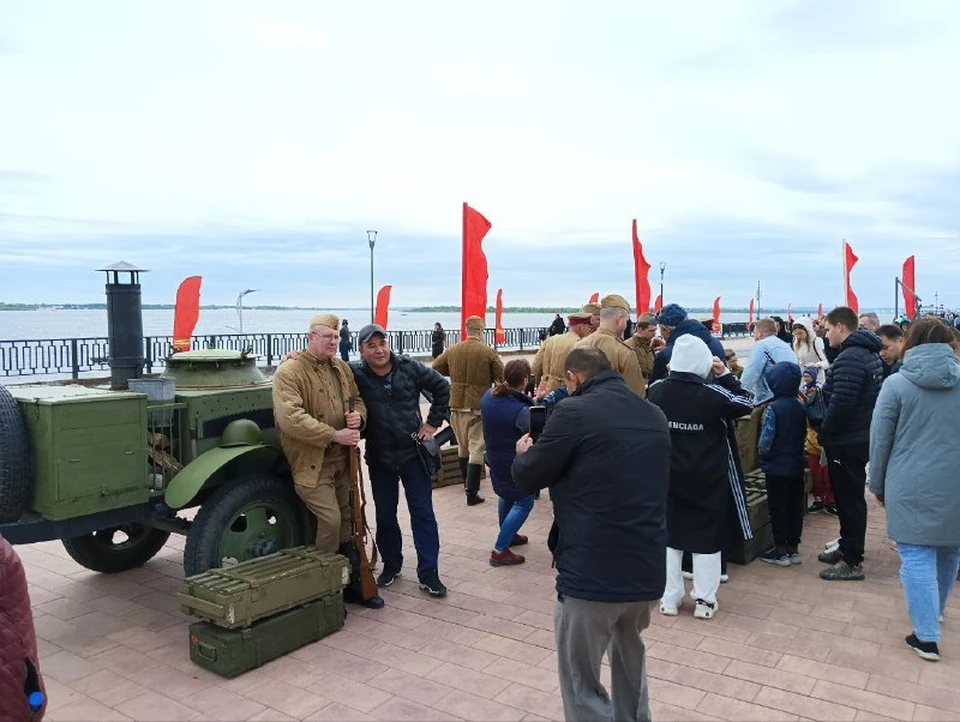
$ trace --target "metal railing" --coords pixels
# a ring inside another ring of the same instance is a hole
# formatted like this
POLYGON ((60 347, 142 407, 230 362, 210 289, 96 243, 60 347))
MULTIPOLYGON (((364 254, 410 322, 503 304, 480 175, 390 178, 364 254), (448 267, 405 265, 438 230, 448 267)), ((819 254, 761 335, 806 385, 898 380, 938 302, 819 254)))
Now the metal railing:
MULTIPOLYGON (((57 376, 78 379, 84 374, 109 371, 109 340, 103 336, 86 338, 0 340, 0 377, 57 376)), ((264 366, 275 366, 287 352, 304 348, 307 341, 305 333, 250 333, 194 336, 191 347, 195 349, 229 349, 252 352, 264 366)), ((497 350, 520 351, 537 349, 546 328, 525 327, 504 329, 505 342, 497 344, 494 329, 486 329, 485 341, 497 350)), ((432 349, 432 330, 413 330, 409 331, 388 331, 390 347, 396 352, 416 356, 430 356, 432 349)), ((172 336, 149 336, 144 338, 144 369, 146 373, 158 372, 165 367, 165 360, 172 351, 172 336)), ((750 335, 745 323, 723 324, 722 338, 750 335)), ((445 348, 460 341, 459 330, 445 331, 445 348)), ((352 332, 353 349, 357 348, 357 332, 352 332)))

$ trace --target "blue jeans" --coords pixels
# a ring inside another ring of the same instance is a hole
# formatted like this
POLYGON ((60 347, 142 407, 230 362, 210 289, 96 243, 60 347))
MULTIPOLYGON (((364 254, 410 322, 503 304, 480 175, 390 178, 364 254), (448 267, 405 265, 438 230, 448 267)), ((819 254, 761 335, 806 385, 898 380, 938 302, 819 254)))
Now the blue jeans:
POLYGON ((897 543, 898 550, 901 560, 900 577, 913 630, 919 640, 926 642, 940 642, 939 616, 943 614, 950 591, 957 578, 960 561, 960 547, 942 547, 897 543))
POLYGON ((414 457, 397 470, 371 468, 370 473, 371 486, 376 509, 376 541, 382 558, 385 571, 400 571, 403 562, 401 533, 398 521, 399 486, 402 481, 411 521, 412 532, 418 560, 417 569, 418 575, 438 568, 439 542, 438 528, 432 504, 432 489, 431 482, 418 458, 414 457))
POLYGON ((502 552, 511 546, 514 537, 528 517, 534 505, 535 495, 528 495, 516 501, 511 501, 500 497, 498 503, 498 511, 500 530, 494 546, 495 551, 502 552))

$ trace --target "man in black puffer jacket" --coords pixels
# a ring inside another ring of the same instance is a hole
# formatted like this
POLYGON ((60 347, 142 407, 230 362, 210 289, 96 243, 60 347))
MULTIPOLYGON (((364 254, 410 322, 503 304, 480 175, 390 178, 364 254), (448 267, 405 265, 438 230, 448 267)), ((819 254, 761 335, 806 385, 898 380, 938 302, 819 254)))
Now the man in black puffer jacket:
POLYGON ((821 553, 817 559, 832 566, 821 571, 820 577, 827 580, 863 580, 864 576, 862 565, 866 532, 867 509, 864 492, 869 451, 870 425, 874 407, 883 381, 883 366, 879 354, 883 343, 874 332, 858 328, 857 314, 849 307, 838 307, 825 316, 826 338, 831 347, 841 350, 827 372, 823 393, 827 405, 825 418, 818 429, 819 440, 827 457, 830 482, 834 492, 840 525, 840 540, 838 549, 821 553))
POLYGON ((384 329, 374 323, 361 328, 358 336, 361 361, 350 364, 359 390, 367 409, 365 457, 370 471, 370 481, 376 508, 376 539, 383 561, 383 570, 377 579, 378 587, 389 586, 400 574, 402 566, 402 538, 397 516, 400 481, 404 488, 418 560, 417 570, 420 588, 434 596, 443 597, 447 592, 438 575, 439 534, 432 503, 432 484, 418 453, 416 438, 430 438, 449 416, 450 385, 440 374, 421 363, 392 353, 384 329), (426 422, 421 419, 420 404, 422 394, 427 395, 431 403, 426 422))
POLYGON ((600 349, 580 346, 571 351, 565 362, 565 382, 571 395, 555 407, 535 445, 527 434, 518 441, 512 470, 514 481, 526 494, 549 487, 554 507, 556 532, 550 530, 557 575, 558 600, 554 614, 558 667, 566 720, 650 720, 642 632, 649 624, 652 606, 664 590, 666 561, 666 511, 670 466, 670 435, 664 413, 631 390, 600 349), (601 659, 608 646, 612 675, 611 697, 600 682, 601 659))

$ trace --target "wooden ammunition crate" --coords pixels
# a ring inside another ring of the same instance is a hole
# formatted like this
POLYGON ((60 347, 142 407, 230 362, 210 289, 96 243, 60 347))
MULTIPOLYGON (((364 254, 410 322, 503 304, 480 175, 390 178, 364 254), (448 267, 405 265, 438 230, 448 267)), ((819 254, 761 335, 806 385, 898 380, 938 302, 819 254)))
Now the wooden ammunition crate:
MULTIPOLYGON (((457 484, 463 484, 463 479, 461 475, 458 459, 458 449, 456 445, 446 447, 441 450, 441 469, 439 473, 432 478, 432 487, 437 488, 457 484)), ((481 467, 481 478, 485 478, 488 472, 485 465, 481 467)))
POLYGON ((272 660, 322 638, 342 628, 345 616, 342 594, 338 592, 254 623, 247 628, 228 630, 207 622, 196 622, 189 627, 190 659, 200 666, 224 677, 231 678, 258 667, 272 660))
POLYGON ((311 547, 297 547, 241 563, 225 569, 214 569, 185 579, 183 590, 178 595, 182 611, 199 617, 223 628, 230 629, 247 626, 256 621, 330 594, 339 593, 348 582, 350 571, 348 559, 340 555, 322 552, 311 547))

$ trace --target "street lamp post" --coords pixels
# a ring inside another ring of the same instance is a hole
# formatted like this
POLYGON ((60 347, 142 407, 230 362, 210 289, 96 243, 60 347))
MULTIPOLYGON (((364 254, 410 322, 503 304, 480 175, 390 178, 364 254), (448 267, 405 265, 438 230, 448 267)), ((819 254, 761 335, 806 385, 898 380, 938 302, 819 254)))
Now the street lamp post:
POLYGON ((374 250, 377 234, 377 230, 367 230, 367 234, 370 252, 370 322, 374 324, 375 318, 374 293, 374 250))
POLYGON ((259 289, 248 289, 243 291, 239 294, 237 299, 236 306, 239 322, 239 333, 243 334, 242 310, 243 312, 242 304, 242 300, 245 295, 255 292, 259 289))
POLYGON ((664 290, 664 274, 666 263, 661 261, 659 265, 660 275, 660 287, 661 309, 663 308, 664 302, 663 294, 664 290))

